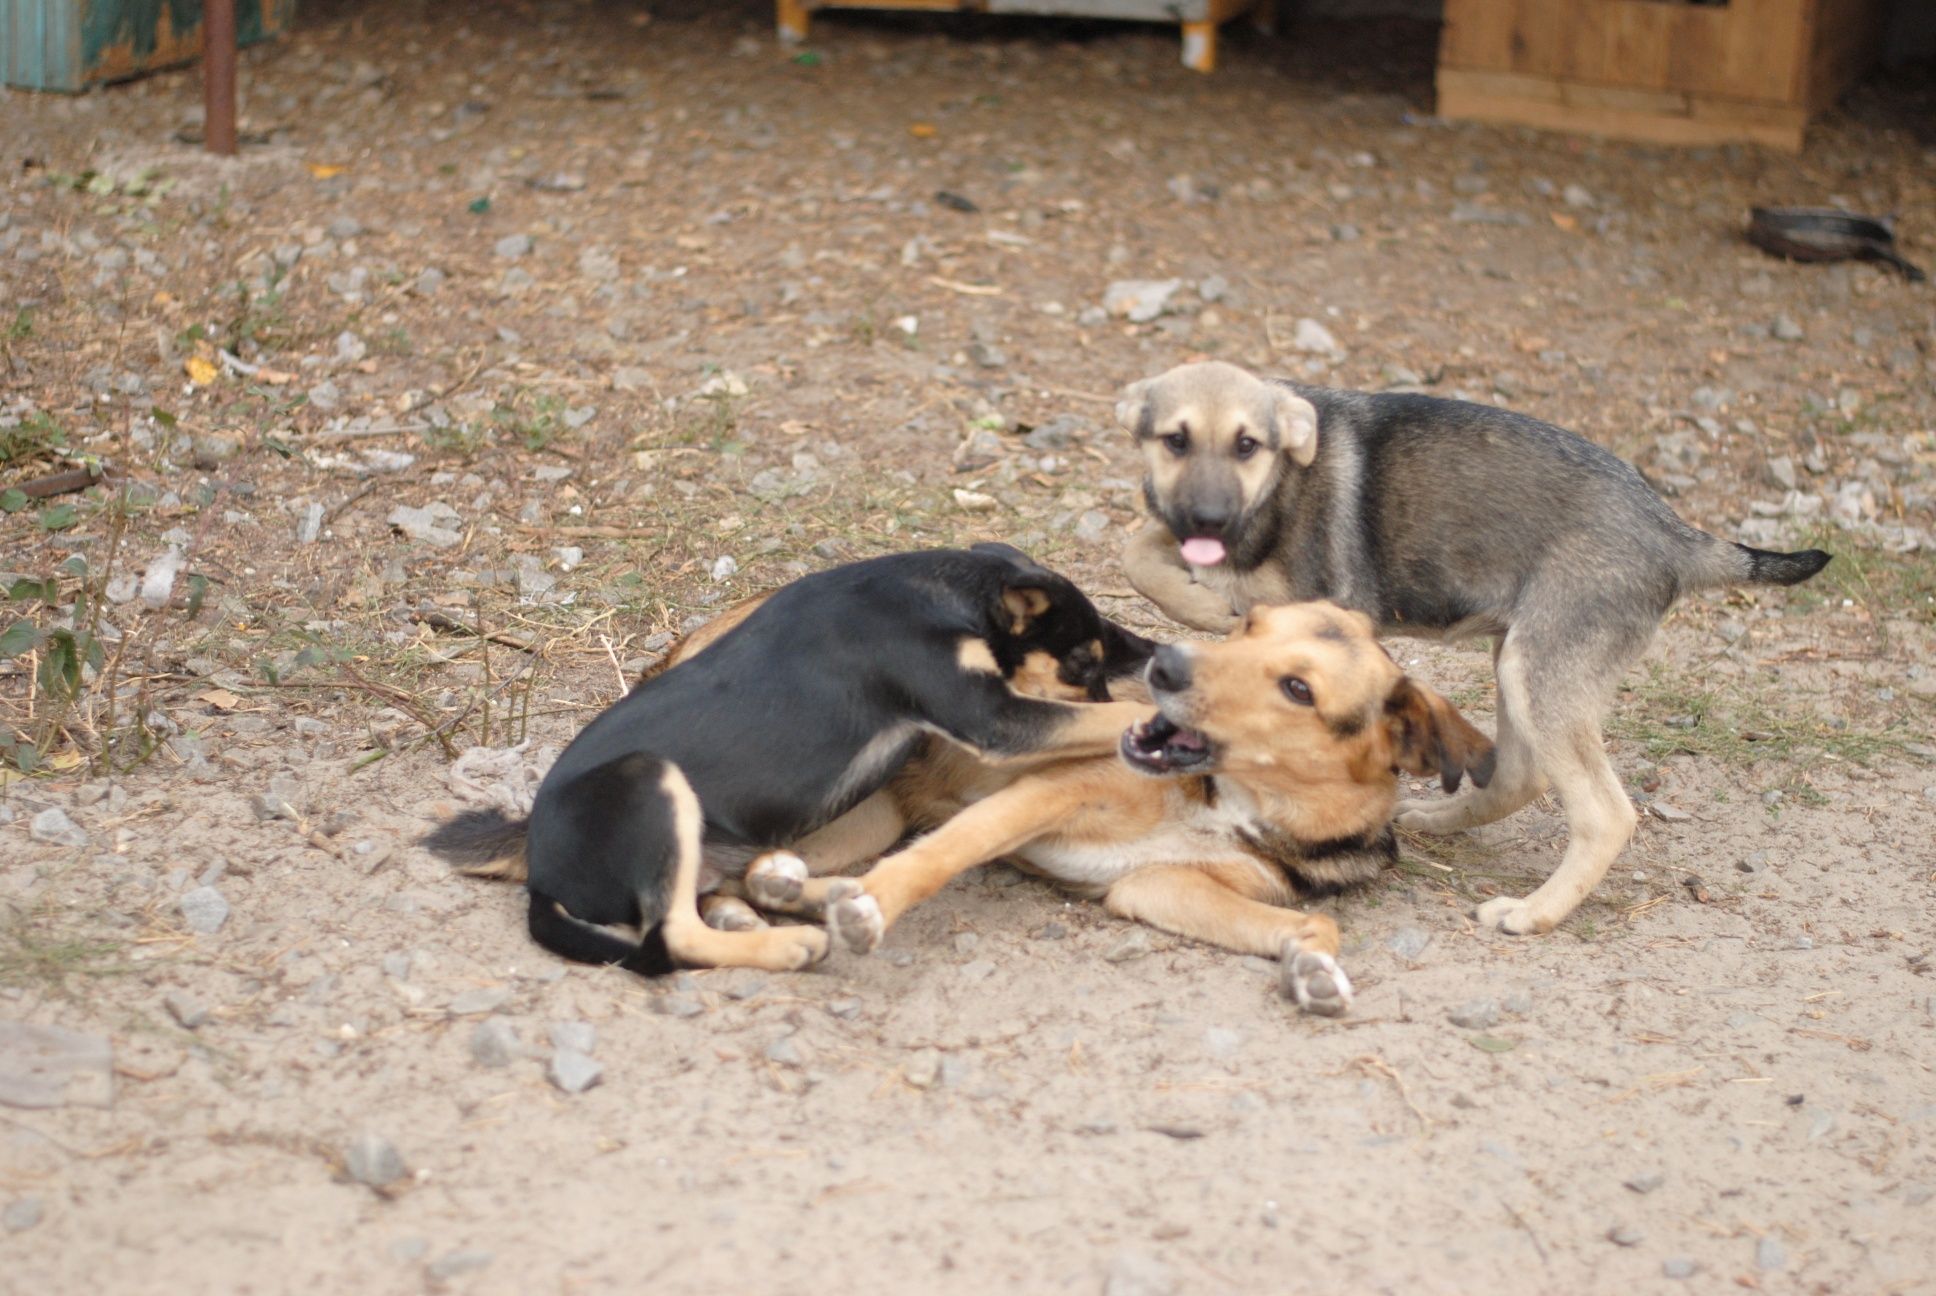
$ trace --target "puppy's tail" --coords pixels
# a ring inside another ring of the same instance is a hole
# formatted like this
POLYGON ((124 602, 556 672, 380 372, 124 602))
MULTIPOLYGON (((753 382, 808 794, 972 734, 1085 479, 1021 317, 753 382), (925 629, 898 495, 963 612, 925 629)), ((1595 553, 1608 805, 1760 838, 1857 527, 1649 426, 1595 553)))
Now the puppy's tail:
POLYGON ((1683 573, 1683 588, 1704 588, 1742 583, 1793 585, 1808 579, 1822 570, 1832 559, 1832 554, 1816 549, 1791 552, 1775 552, 1726 541, 1689 527, 1695 539, 1696 550, 1692 561, 1683 573))
POLYGON ((635 944, 601 927, 570 916, 555 900, 534 889, 530 893, 528 931, 535 942, 561 956, 582 963, 616 965, 643 976, 669 975, 676 967, 665 940, 662 923, 648 926, 641 941, 635 944))
POLYGON ((1748 564, 1748 580, 1759 583, 1769 583, 1787 586, 1799 583, 1819 573, 1832 560, 1832 555, 1825 551, 1814 549, 1786 553, 1769 551, 1737 545, 1748 564))
POLYGON ((458 866, 458 871, 468 875, 522 883, 528 874, 525 852, 528 820, 511 820, 499 809, 466 810, 422 838, 421 844, 439 856, 458 866))

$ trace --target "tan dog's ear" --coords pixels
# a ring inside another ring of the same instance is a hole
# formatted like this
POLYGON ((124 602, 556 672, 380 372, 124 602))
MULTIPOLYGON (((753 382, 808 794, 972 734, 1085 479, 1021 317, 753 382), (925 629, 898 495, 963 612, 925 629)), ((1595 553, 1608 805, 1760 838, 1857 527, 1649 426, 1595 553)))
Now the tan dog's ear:
POLYGON ((1051 596, 1044 589, 1028 586, 1015 586, 1003 590, 1001 601, 1010 618, 1009 627, 1011 634, 1019 636, 1025 633, 1030 623, 1049 609, 1052 604, 1051 596))
POLYGON ((1123 429, 1134 434, 1139 432, 1148 404, 1148 394, 1158 379, 1152 378, 1134 382, 1123 388, 1118 397, 1114 410, 1116 420, 1123 429))
POLYGON ((1391 740, 1394 766, 1418 776, 1437 774, 1446 793, 1456 791, 1463 777, 1469 775, 1476 786, 1487 786, 1495 769, 1494 744, 1440 695, 1408 678, 1402 678, 1385 703, 1385 720, 1391 740))
POLYGON ((1318 415, 1313 405, 1289 389, 1272 383, 1272 414, 1281 449, 1301 467, 1307 467, 1314 461, 1318 444, 1318 415))

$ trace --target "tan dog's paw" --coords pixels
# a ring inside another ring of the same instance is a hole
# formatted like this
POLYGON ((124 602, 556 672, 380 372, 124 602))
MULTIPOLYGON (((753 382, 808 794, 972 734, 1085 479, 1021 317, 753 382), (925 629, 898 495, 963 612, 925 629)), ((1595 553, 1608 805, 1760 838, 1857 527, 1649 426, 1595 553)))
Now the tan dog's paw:
POLYGON ((1476 909, 1474 916, 1481 926, 1514 935, 1543 934, 1551 930, 1553 921, 1541 918, 1528 899, 1503 896, 1486 901, 1476 909))
POLYGON ((774 935, 781 938, 783 957, 788 960, 782 970, 798 971, 813 966, 826 958, 830 948, 828 933, 814 926, 788 926, 774 929, 774 935))
POLYGON ((826 909, 827 932, 835 942, 850 953, 867 954, 876 949, 885 935, 885 921, 877 901, 860 889, 859 883, 848 880, 837 880, 829 890, 826 909))
POLYGON ((1316 1015, 1339 1017, 1348 1012, 1354 991, 1349 977, 1331 956, 1320 952, 1297 949, 1294 943, 1286 945, 1280 962, 1280 984, 1285 994, 1293 999, 1301 1010, 1316 1015))
POLYGON ((744 887, 749 898, 756 907, 777 912, 789 912, 799 907, 809 870, 804 860, 790 852, 776 851, 761 855, 752 862, 744 878, 744 887))
POLYGON ((711 896, 702 904, 704 920, 707 926, 719 931, 734 932, 752 931, 766 928, 769 924, 746 902, 733 897, 711 896))

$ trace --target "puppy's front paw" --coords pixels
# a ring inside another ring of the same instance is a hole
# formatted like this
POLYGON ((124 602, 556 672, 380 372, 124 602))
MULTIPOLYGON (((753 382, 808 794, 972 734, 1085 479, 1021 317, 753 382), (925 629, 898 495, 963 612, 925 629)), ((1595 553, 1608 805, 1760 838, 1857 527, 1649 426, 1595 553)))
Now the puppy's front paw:
POLYGON ((833 884, 829 891, 826 913, 827 931, 833 940, 850 953, 867 954, 877 948, 885 933, 885 921, 877 901, 860 889, 859 884, 848 880, 841 880, 833 884))
POLYGON ((744 878, 744 887, 749 898, 756 907, 776 912, 788 912, 799 907, 808 873, 807 865, 800 857, 790 852, 776 851, 761 855, 752 862, 744 878))
POLYGON ((1317 951, 1299 950, 1293 944, 1285 946, 1280 965, 1280 983, 1285 993, 1295 1001, 1301 1010, 1317 1015, 1337 1017, 1347 1014, 1354 993, 1350 978, 1331 956, 1317 951))
POLYGON ((1538 914, 1528 899, 1502 896, 1484 902, 1476 910, 1474 916, 1481 926, 1514 935, 1543 934, 1551 930, 1555 922, 1538 914))

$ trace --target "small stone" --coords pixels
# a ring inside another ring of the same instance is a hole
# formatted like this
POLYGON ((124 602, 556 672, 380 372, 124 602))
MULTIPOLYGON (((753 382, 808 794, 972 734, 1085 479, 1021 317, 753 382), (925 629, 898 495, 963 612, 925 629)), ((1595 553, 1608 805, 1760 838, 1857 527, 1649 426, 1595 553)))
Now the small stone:
POLYGON ((778 1036, 770 1042, 763 1051, 763 1055, 767 1060, 779 1065, 796 1068, 805 1065, 805 1058, 798 1044, 791 1034, 778 1036))
POLYGON ((327 227, 327 233, 330 238, 339 241, 355 238, 364 231, 364 226, 354 218, 347 216, 338 216, 327 227))
POLYGON ((334 356, 338 363, 348 365, 355 365, 367 356, 367 346, 355 333, 345 330, 337 335, 334 342, 334 356))
POLYGON ((230 914, 230 905, 221 892, 213 886, 204 885, 185 892, 177 902, 186 926, 196 934, 212 934, 220 930, 230 914))
POLYGON ((1241 1031, 1225 1027, 1211 1027, 1205 1031, 1203 1039, 1205 1050, 1213 1056, 1223 1058, 1234 1056, 1241 1048, 1245 1038, 1241 1031))
POLYGON ((1658 800, 1649 804, 1648 808, 1655 816, 1664 821, 1677 823, 1689 821, 1692 817, 1689 813, 1670 803, 1658 800))
POLYGON ((1416 961, 1432 939, 1429 933, 1415 926, 1407 926, 1400 928, 1385 940, 1386 947, 1399 957, 1408 961, 1416 961))
POLYGON ((1128 932, 1105 953, 1104 959, 1112 963, 1122 963, 1142 957, 1152 952, 1152 946, 1147 932, 1139 926, 1128 932))
POLYGON ((965 954, 973 951, 979 944, 981 939, 978 933, 972 932, 961 932, 956 935, 953 942, 956 952, 965 954))
POLYGON ((1769 458, 1764 465, 1764 475, 1770 484, 1784 491, 1797 489, 1797 472, 1794 460, 1786 455, 1769 458))
POLYGON ((210 1020, 210 1012, 195 999, 183 992, 173 991, 164 996, 164 1007, 183 1029, 196 1030, 210 1020))
POLYGON ((451 506, 440 501, 423 507, 399 506, 393 509, 386 519, 387 524, 402 532, 407 538, 439 548, 452 548, 463 541, 462 518, 451 506))
POLYGON ((569 1049, 589 1055, 596 1051, 597 1031, 593 1024, 576 1020, 553 1022, 548 1029, 548 1037, 554 1047, 569 1049))
POLYGON ((1057 415, 1026 433, 1023 438, 1024 445, 1029 449, 1038 453, 1063 451, 1071 448, 1087 426, 1080 418, 1069 415, 1057 415))
POLYGON ((1355 242, 1361 238, 1361 230, 1354 224, 1341 222, 1331 225, 1329 232, 1332 240, 1338 242, 1355 242))
POLYGON ((413 960, 408 953, 394 952, 385 955, 381 961, 382 970, 388 976, 399 981, 407 980, 411 971, 413 960))
POLYGON ((8 1232, 23 1232, 37 1226, 43 1217, 43 1204, 40 1196, 28 1195, 10 1202, 0 1214, 0 1227, 4 1227, 8 1232))
POLYGON ((1127 319, 1135 323, 1149 322, 1164 313, 1172 296, 1184 286, 1181 279, 1157 280, 1123 280, 1110 283, 1105 290, 1102 306, 1107 315, 1127 319))
POLYGON ((1213 274, 1203 279, 1198 285, 1198 296, 1207 303, 1218 302, 1228 295, 1230 284, 1226 277, 1219 274, 1213 274))
POLYGON ((1033 939, 1047 941, 1064 939, 1067 935, 1067 928, 1056 922, 1047 922, 1030 934, 1033 939))
POLYGON ((491 1251, 468 1249, 451 1252, 426 1267, 426 1275, 434 1282, 443 1282, 468 1272, 472 1272, 488 1266, 495 1257, 491 1251))
POLYGON ((722 988, 723 993, 729 1000, 742 1001, 754 998, 764 992, 768 983, 764 977, 751 974, 744 974, 730 979, 722 988))
POLYGON ((29 835, 34 841, 74 848, 85 847, 89 836, 60 808, 49 808, 36 814, 30 822, 29 835))
POLYGON ((509 1001, 514 993, 509 987, 483 987, 460 993, 450 1001, 447 1010, 451 1016, 468 1016, 492 1013, 509 1001))
POLYGON ((1492 998, 1479 998, 1467 1002, 1448 1013, 1449 1020, 1456 1026, 1468 1029, 1483 1030, 1496 1025, 1500 1019, 1500 1005, 1492 998))
POLYGON ((519 1052, 519 1043, 514 1026, 503 1018, 492 1017, 478 1023, 471 1034, 469 1047, 472 1057, 479 1065, 489 1068, 499 1068, 509 1065, 519 1052))
POLYGON ((1524 1016, 1533 1011, 1534 999, 1532 993, 1527 990, 1520 990, 1509 995, 1501 1002, 1504 1010, 1517 1016, 1524 1016))
POLYGON ((240 442, 235 438, 212 433, 198 433, 191 438, 190 447, 191 461, 195 467, 207 471, 213 470, 237 455, 240 450, 240 442))
POLYGON ((1757 1241, 1755 1252, 1755 1261, 1758 1268, 1764 1271, 1779 1271, 1785 1269, 1787 1262, 1786 1250, 1777 1239, 1771 1236, 1764 1236, 1757 1241))
POLYGON ((1798 323, 1784 314, 1777 317, 1771 328, 1772 336, 1781 341, 1801 341, 1805 336, 1804 330, 1798 323))
POLYGON ((1153 1256, 1133 1249, 1116 1252, 1110 1261, 1103 1288, 1103 1296, 1175 1296, 1181 1289, 1178 1281, 1168 1268, 1153 1256))
POLYGON ((1008 359, 1007 354, 998 347, 985 343, 977 342, 971 344, 968 349, 969 357, 977 366, 987 368, 999 368, 1007 365, 1008 359))
POLYGON ((494 251, 497 256, 508 259, 522 258, 533 250, 533 240, 526 234, 513 234, 500 239, 494 246, 494 251))
POLYGON ((403 1158, 394 1144, 380 1134, 366 1130, 356 1135, 343 1150, 345 1167, 351 1178, 372 1188, 380 1190, 402 1179, 408 1172, 403 1158))
POLYGON ((951 461, 956 471, 965 472, 977 471, 997 462, 1004 456, 1007 448, 1002 438, 989 428, 975 428, 955 447, 951 461))
POLYGON ((1595 205, 1594 195, 1584 187, 1576 183, 1570 183, 1565 186, 1561 194, 1563 200, 1568 206, 1578 208, 1589 208, 1595 205))
POLYGON ((553 1085, 565 1094, 578 1094, 595 1085, 602 1076, 602 1065, 587 1055, 574 1049, 559 1048, 554 1050, 548 1069, 548 1077, 553 1085))
POLYGON ((1076 538, 1086 543, 1096 543, 1106 536, 1111 526, 1111 521, 1108 515, 1098 510, 1087 510, 1081 514, 1077 521, 1074 531, 1076 538))
POLYGON ((1624 1247, 1633 1247, 1639 1245, 1644 1239, 1645 1235, 1634 1227, 1622 1224, 1610 1228, 1606 1235, 1607 1239, 1617 1245, 1624 1247))
POLYGON ((1337 357, 1343 355, 1343 349, 1329 329, 1315 319, 1301 318, 1295 324, 1291 343, 1293 348, 1299 352, 1337 357))
POLYGON ((1662 1262, 1662 1275, 1670 1279, 1681 1280, 1693 1277, 1698 1271, 1698 1265, 1690 1259, 1675 1256, 1662 1262))
POLYGON ((662 1015, 684 1018, 692 1017, 704 1013, 704 1007, 693 995, 682 993, 669 993, 654 1001, 654 1010, 662 1015))
POLYGON ((1778 806, 1784 799, 1784 792, 1780 789, 1769 789, 1764 791, 1760 798, 1764 806, 1772 808, 1778 806))
POLYGON ((826 1012, 843 1020, 853 1020, 859 1017, 863 1008, 863 1002, 858 998, 849 997, 829 1001, 826 1005, 826 1012))
POLYGON ((934 1086, 940 1076, 941 1060, 938 1050, 923 1049, 916 1052, 903 1067, 904 1078, 912 1087, 925 1090, 934 1086))
POLYGON ((711 579, 716 582, 722 582, 730 578, 738 572, 739 566, 736 559, 730 555, 723 555, 715 561, 710 570, 711 579))
POLYGON ((1665 1177, 1661 1172, 1649 1172, 1624 1181, 1624 1186, 1635 1193, 1643 1195, 1650 1194, 1664 1185, 1665 1177))

